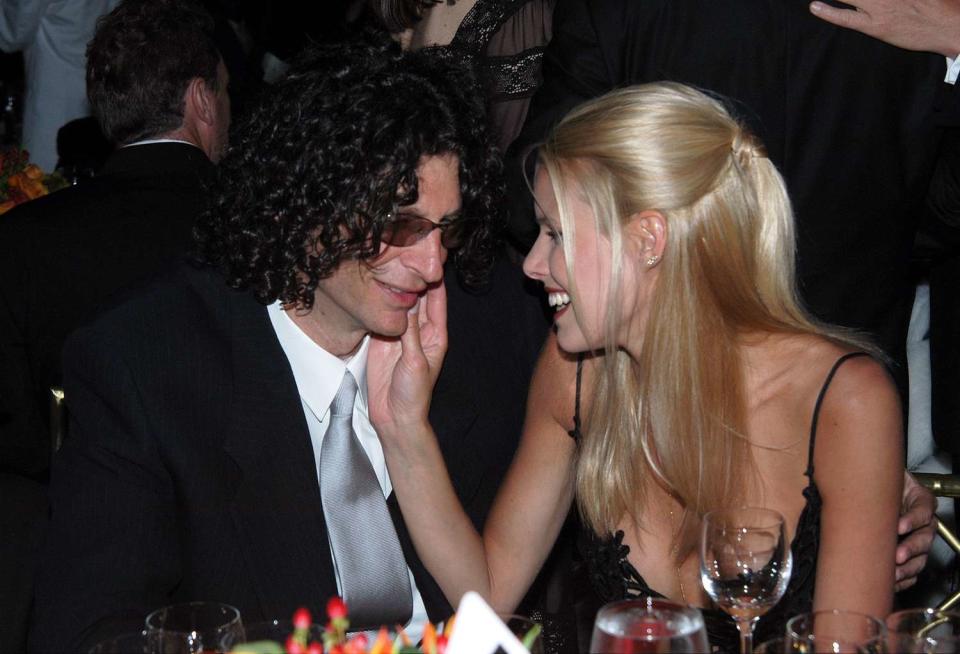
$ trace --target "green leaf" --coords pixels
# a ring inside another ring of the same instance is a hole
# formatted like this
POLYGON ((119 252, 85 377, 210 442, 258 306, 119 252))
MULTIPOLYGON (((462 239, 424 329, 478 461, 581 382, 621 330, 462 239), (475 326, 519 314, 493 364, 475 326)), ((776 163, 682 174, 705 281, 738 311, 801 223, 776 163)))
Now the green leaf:
POLYGON ((285 648, 280 644, 273 641, 256 641, 252 642, 239 644, 232 650, 231 654, 285 654, 285 648))
POLYGON ((521 640, 522 644, 527 650, 531 650, 534 643, 539 636, 542 630, 542 626, 539 624, 534 624, 534 626, 525 634, 521 640))

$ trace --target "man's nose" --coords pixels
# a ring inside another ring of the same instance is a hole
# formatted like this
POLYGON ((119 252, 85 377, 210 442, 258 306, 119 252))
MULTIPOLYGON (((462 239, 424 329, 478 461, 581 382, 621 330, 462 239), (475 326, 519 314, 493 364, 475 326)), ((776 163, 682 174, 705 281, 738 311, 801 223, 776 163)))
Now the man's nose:
POLYGON ((443 277, 443 265, 447 256, 447 250, 441 243, 441 230, 435 228, 426 237, 409 247, 407 265, 416 271, 423 280, 428 283, 435 283, 443 277))

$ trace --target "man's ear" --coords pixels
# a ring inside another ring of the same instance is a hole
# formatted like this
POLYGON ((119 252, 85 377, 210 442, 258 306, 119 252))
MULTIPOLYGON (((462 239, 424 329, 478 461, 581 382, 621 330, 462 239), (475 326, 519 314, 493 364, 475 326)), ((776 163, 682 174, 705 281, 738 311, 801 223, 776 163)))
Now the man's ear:
POLYGON ((624 238, 628 240, 630 246, 629 251, 648 267, 653 267, 661 260, 666 245, 667 225, 665 217, 659 211, 651 210, 645 210, 632 215, 624 226, 624 238))
POLYGON ((216 120, 216 91, 210 87, 202 77, 195 77, 189 82, 185 96, 186 106, 185 114, 191 115, 201 122, 209 126, 213 126, 216 120))

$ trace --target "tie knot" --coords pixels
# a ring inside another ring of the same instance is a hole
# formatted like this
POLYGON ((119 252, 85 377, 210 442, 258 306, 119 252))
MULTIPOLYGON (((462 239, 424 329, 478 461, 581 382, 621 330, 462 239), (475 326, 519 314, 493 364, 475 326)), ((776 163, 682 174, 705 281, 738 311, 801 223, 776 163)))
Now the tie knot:
POLYGON ((344 375, 343 380, 339 389, 331 404, 330 409, 332 416, 348 417, 352 416, 355 400, 358 390, 357 382, 351 372, 347 370, 344 375))

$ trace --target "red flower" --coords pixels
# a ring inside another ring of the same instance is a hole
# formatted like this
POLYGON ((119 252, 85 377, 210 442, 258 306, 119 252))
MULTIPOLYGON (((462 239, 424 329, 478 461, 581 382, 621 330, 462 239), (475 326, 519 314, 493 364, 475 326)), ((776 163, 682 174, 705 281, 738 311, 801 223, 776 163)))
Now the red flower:
POLYGON ((323 654, 323 648, 322 644, 318 641, 314 641, 308 646, 307 650, 307 654, 323 654))
POLYGON ((349 644, 359 648, 361 651, 365 651, 367 649, 369 642, 366 634, 362 633, 358 633, 351 637, 349 641, 349 644))
POLYGON ((287 654, 306 654, 305 650, 298 640, 292 635, 287 638, 285 645, 286 650, 287 654))
POLYGON ((448 638, 444 635, 437 635, 436 644, 436 650, 437 654, 445 654, 447 649, 448 643, 448 638))
POLYGON ((339 618, 345 618, 347 615, 347 606, 340 597, 332 597, 327 604, 327 613, 330 619, 333 620, 339 618))
POLYGON ((308 629, 312 622, 312 616, 308 609, 302 607, 297 609, 293 616, 293 624, 295 629, 308 629))

